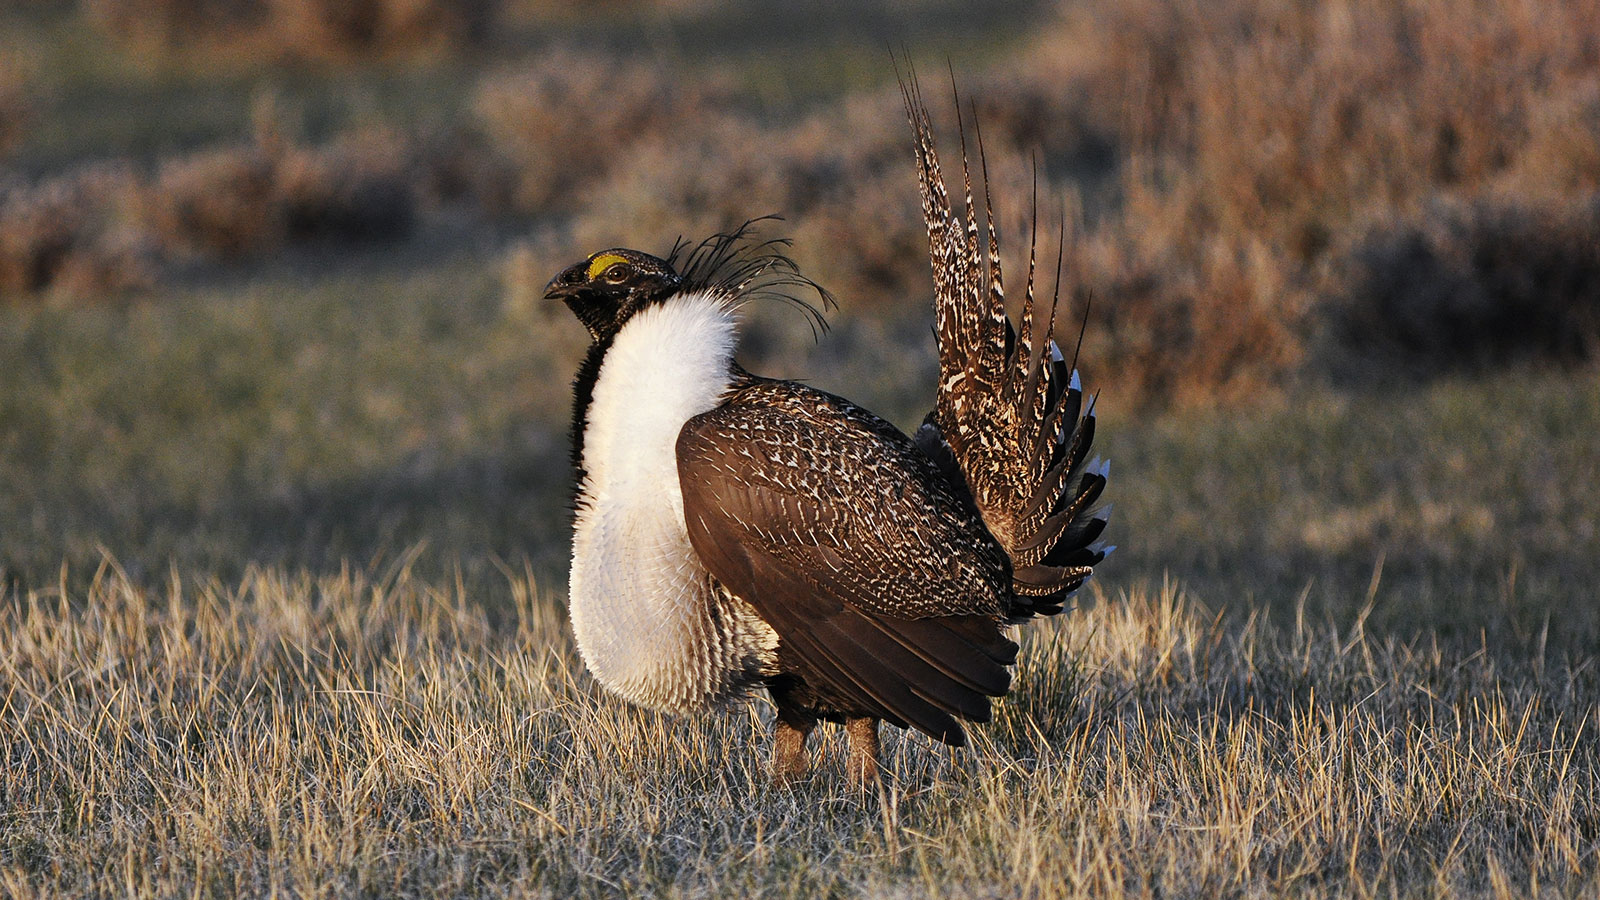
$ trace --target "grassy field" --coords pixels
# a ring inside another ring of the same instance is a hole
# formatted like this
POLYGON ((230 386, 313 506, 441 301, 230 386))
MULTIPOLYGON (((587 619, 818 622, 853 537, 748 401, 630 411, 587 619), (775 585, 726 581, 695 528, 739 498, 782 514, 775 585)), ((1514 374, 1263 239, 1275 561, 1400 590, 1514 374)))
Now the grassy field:
MULTIPOLYGON (((5 382, 4 548, 10 586, 0 614, 1 874, 11 894, 396 896, 609 895, 1122 896, 1580 896, 1595 890, 1600 822, 1595 494, 1600 393, 1566 375, 1525 373, 1360 396, 1309 388, 1282 404, 1141 417, 1103 400, 1118 550, 1083 610, 1028 631, 1017 691, 967 752, 945 754, 918 738, 891 739, 889 792, 863 801, 844 794, 837 759, 792 794, 764 784, 764 702, 700 723, 644 715, 600 694, 577 660, 562 615, 566 377, 580 348, 565 317, 505 304, 483 267, 455 261, 412 273, 360 272, 309 283, 265 272, 240 288, 92 310, 4 310, 6 357, 29 360, 5 382)), ((911 425, 929 400, 926 348, 872 373, 842 364, 867 348, 925 343, 926 329, 851 318, 815 346, 771 323, 755 365, 845 391, 911 425)))
MULTIPOLYGON (((0 896, 1591 897, 1600 892, 1600 292, 1600 99, 1579 27, 1593 0, 1561 0, 1535 22, 1498 7, 1374 0, 1314 7, 1233 0, 1214 18, 1176 0, 1014 5, 886 0, 819 24, 803 4, 506 2, 500 29, 477 45, 425 57, 277 58, 205 41, 159 51, 118 37, 72 3, 1 4, 0 211, 0 896), (1025 630, 1016 691, 960 753, 900 734, 886 741, 891 778, 876 798, 846 793, 837 734, 815 778, 774 791, 762 772, 771 710, 759 699, 702 722, 657 718, 605 697, 581 667, 564 618, 569 381, 584 347, 579 325, 536 295, 555 268, 615 240, 647 249, 742 216, 782 211, 800 263, 841 295, 833 330, 818 340, 786 309, 753 310, 741 358, 751 369, 843 393, 910 429, 931 404, 935 368, 910 158, 887 47, 960 71, 981 103, 1001 202, 1014 211, 1037 151, 1048 203, 1066 206, 1072 300, 1096 296, 1084 368, 1101 395, 1098 449, 1111 460, 1112 556, 1075 611, 1025 630)), ((172 10, 166 0, 103 0, 104 10, 172 10)))
POLYGON ((319 577, 258 569, 235 581, 142 590, 107 568, 84 593, 42 591, 0 610, 6 760, 1 772, 0 880, 9 896, 868 896, 872 897, 1591 896, 1598 887, 1594 846, 1600 775, 1592 708, 1599 678, 1592 656, 1538 653, 1510 662, 1347 626, 1218 615, 1174 587, 1097 594, 1095 607, 1028 631, 1016 690, 968 750, 949 754, 916 737, 888 739, 888 784, 878 797, 852 798, 842 784, 840 741, 830 734, 818 773, 791 790, 772 790, 764 772, 764 704, 696 722, 664 719, 605 697, 581 670, 557 603, 524 572, 505 573, 516 602, 496 613, 458 585, 420 581, 400 562, 381 571, 319 577))
MULTIPOLYGON (((582 331, 563 309, 511 304, 502 297, 491 261, 462 258, 401 272, 374 253, 369 265, 309 282, 291 274, 262 273, 233 289, 208 288, 133 305, 70 309, 0 308, 0 355, 16 362, 0 393, 0 558, 14 591, 54 586, 64 563, 80 588, 106 553, 141 583, 160 584, 172 569, 234 580, 255 563, 328 573, 347 563, 362 569, 421 545, 416 569, 430 578, 462 575, 491 598, 504 594, 495 565, 528 562, 558 587, 566 546, 568 382, 581 352, 582 331)), ((1408 636, 1429 631, 1475 645, 1481 630, 1520 647, 1539 639, 1549 618, 1556 646, 1592 649, 1600 639, 1600 605, 1592 601, 1600 532, 1592 485, 1600 484, 1592 437, 1600 428, 1600 390, 1567 374, 1517 372, 1360 394, 1308 387, 1278 403, 1154 415, 1120 409, 1114 390, 1102 399, 1101 450, 1114 461, 1117 544, 1105 578, 1124 585, 1178 578, 1212 604, 1290 612, 1303 592, 1310 608, 1347 622, 1362 606, 1376 575, 1370 623, 1408 636)), ((931 405, 932 365, 927 310, 916 308, 901 321, 846 316, 815 345, 797 317, 776 309, 755 324, 749 366, 847 394, 910 429, 931 405)))

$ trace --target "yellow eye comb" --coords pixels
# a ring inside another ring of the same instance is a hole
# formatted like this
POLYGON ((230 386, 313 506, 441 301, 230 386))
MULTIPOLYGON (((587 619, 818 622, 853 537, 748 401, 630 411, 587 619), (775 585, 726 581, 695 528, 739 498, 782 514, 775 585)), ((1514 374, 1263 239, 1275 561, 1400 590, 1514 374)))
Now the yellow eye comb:
POLYGON ((620 255, 612 253, 601 253, 592 259, 587 271, 587 279, 594 280, 601 273, 615 263, 624 263, 628 260, 620 255))

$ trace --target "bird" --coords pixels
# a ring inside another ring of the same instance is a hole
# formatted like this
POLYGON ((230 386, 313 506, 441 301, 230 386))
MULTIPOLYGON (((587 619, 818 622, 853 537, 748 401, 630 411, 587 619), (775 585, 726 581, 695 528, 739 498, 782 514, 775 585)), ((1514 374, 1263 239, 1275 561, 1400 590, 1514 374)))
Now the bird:
POLYGON ((735 360, 741 308, 756 298, 794 301, 818 318, 833 297, 800 271, 783 240, 760 240, 754 221, 692 245, 680 239, 664 258, 622 247, 595 252, 552 277, 544 296, 565 303, 588 331, 590 343, 573 384, 572 456, 577 479, 568 599, 573 636, 585 665, 603 688, 638 706, 694 717, 765 690, 774 705, 771 776, 782 785, 809 772, 808 738, 822 721, 845 726, 847 783, 866 790, 880 782, 879 723, 915 730, 952 747, 966 744, 965 724, 990 721, 992 700, 1007 695, 1019 649, 1010 626, 1060 612, 1113 548, 1102 541, 1110 506, 1099 507, 1110 464, 1088 457, 1095 431, 1095 402, 1054 339, 1064 245, 1057 248, 1055 286, 1046 301, 1039 258, 1037 174, 1020 319, 1009 318, 981 130, 974 121, 983 191, 975 204, 965 122, 957 101, 964 205, 956 210, 942 173, 930 114, 914 76, 900 79, 930 250, 939 377, 933 409, 911 436, 847 399, 801 383, 753 375, 735 360))

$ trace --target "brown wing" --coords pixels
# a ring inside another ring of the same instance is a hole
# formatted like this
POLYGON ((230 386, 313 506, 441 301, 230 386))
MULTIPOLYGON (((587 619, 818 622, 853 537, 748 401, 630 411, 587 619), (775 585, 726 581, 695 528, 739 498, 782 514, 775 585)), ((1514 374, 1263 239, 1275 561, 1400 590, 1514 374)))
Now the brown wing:
POLYGON ((839 398, 792 383, 754 380, 725 404, 687 422, 676 444, 685 518, 693 548, 715 578, 757 610, 780 636, 780 661, 843 713, 876 716, 957 745, 965 740, 957 718, 987 721, 990 698, 1006 693, 1017 646, 1002 635, 997 620, 1006 613, 1011 575, 1009 562, 972 507, 950 488, 930 461, 892 426, 839 398))

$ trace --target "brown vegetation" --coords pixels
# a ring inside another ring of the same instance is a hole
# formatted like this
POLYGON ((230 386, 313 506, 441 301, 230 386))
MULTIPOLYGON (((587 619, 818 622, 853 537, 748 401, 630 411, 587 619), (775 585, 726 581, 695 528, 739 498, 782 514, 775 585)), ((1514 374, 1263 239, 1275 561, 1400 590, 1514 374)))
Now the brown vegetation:
POLYGON ((348 135, 329 145, 310 149, 268 135, 252 144, 175 160, 164 165, 146 194, 145 213, 162 246, 169 251, 227 258, 264 254, 287 243, 314 239, 365 240, 406 234, 412 224, 417 199, 410 179, 413 173, 407 145, 395 134, 377 130, 348 135))
POLYGON ((1340 280, 1324 306, 1330 332, 1329 363, 1338 375, 1361 375, 1341 370, 1350 359, 1381 362, 1386 369, 1420 375, 1446 371, 1467 371, 1510 362, 1545 360, 1573 366, 1600 358, 1600 193, 1573 201, 1485 198, 1469 202, 1441 198, 1407 220, 1376 228, 1354 241, 1332 270, 1340 280))
MULTIPOLYGON (((1028 630, 1015 690, 959 754, 901 735, 886 746, 892 777, 875 799, 837 794, 840 743, 825 735, 820 776, 786 792, 767 789, 764 705, 694 721, 661 718, 606 696, 582 672, 553 582, 532 583, 567 562, 567 383, 586 336, 567 313, 537 299, 554 268, 606 243, 652 249, 772 212, 805 270, 841 297, 840 329, 812 349, 755 315, 742 349, 757 372, 810 378, 906 425, 924 413, 931 381, 927 263, 904 119, 886 56, 845 55, 837 85, 876 84, 839 98, 824 84, 751 96, 771 44, 732 42, 710 62, 686 30, 657 29, 673 69, 591 48, 510 64, 509 49, 571 37, 597 49, 664 22, 641 0, 509 0, 527 33, 436 66, 217 64, 206 38, 163 59, 92 57, 97 35, 52 0, 46 14, 14 13, 33 51, 61 37, 49 96, 20 94, 37 115, 0 179, 0 295, 41 301, 0 310, 0 896, 1595 897, 1600 887, 1597 577, 1600 392, 1558 371, 1497 371, 1506 360, 1594 360, 1600 138, 1592 0, 1522 6, 1387 0, 1338 4, 1079 0, 1011 35, 975 30, 990 68, 956 73, 977 108, 1014 258, 1038 152, 1043 220, 1067 219, 1070 314, 1095 294, 1084 366, 1108 392, 1097 446, 1117 463, 1113 592, 1085 592, 1093 607, 1028 630), (1296 386, 1292 404, 1145 415, 1131 404, 1211 405, 1331 368, 1342 377, 1494 365, 1496 374, 1395 391, 1296 386), (527 302, 508 315, 492 262, 509 234, 528 234, 505 268, 527 302), (306 126, 240 114, 265 81, 306 126), (149 284, 144 303, 70 304, 149 284)), ((938 55, 917 50, 939 122, 953 123, 938 55)), ((727 0, 668 0, 741 25, 727 0)), ((230 6, 171 4, 173 28, 230 6)), ((348 38, 303 36, 316 57, 348 38)), ((893 0, 896 13, 956 2, 893 0)))
POLYGON ((128 227, 139 193, 139 181, 126 168, 96 165, 30 185, 0 183, 0 296, 54 291, 74 297, 93 296, 149 285, 154 274, 148 244, 138 229, 128 227))
MULTIPOLYGON (((1071 306, 1097 300, 1087 357, 1126 402, 1202 405, 1269 392, 1307 370, 1393 373, 1392 358, 1426 343, 1413 371, 1529 358, 1588 363, 1599 341, 1590 236, 1600 185, 1600 49, 1586 24, 1600 19, 1600 0, 1565 0, 1534 12, 1488 2, 1459 7, 1408 0, 1352 0, 1331 4, 1238 0, 1201 7, 1175 0, 1069 3, 1027 50, 971 78, 1012 251, 1021 254, 1019 214, 1031 190, 1025 162, 1037 152, 1043 168, 1042 217, 1053 222, 1065 195, 1071 231, 1066 268, 1071 306)), ((527 216, 560 223, 560 253, 537 261, 554 267, 576 248, 625 243, 653 249, 765 214, 782 215, 802 265, 852 310, 896 315, 927 295, 928 275, 896 91, 873 89, 788 120, 756 116, 741 100, 732 76, 560 48, 483 76, 474 92, 471 123, 421 140, 391 132, 358 135, 319 149, 254 142, 163 163, 131 232, 163 252, 223 257, 258 254, 303 238, 401 235, 415 218, 420 195, 450 199, 484 222, 527 216)), ((359 25, 295 0, 248 14, 298 30, 292 46, 360 44, 403 8, 428 22, 430 5, 372 3, 340 8, 359 25)), ((108 0, 96 7, 107 21, 182 22, 183 8, 135 17, 142 0, 108 0)), ((39 275, 6 282, 13 291, 50 283, 39 275)), ((243 17, 224 3, 196 16, 243 17)))
MULTIPOLYGON (((1066 193, 1077 221, 1066 267, 1074 305, 1098 298, 1088 358, 1126 400, 1193 406, 1244 398, 1281 385, 1309 362, 1371 372, 1386 366, 1403 326, 1443 347, 1452 337, 1508 345, 1426 355, 1419 370, 1516 358, 1594 359, 1600 305, 1585 284, 1594 264, 1586 216, 1600 198, 1600 51, 1584 23, 1600 20, 1594 0, 1568 0, 1538 15, 1493 4, 1476 5, 1469 16, 1447 5, 1381 0, 1326 5, 1238 2, 1200 7, 1171 0, 1072 4, 1030 52, 981 76, 975 90, 991 161, 1012 211, 1027 200, 1027 177, 1014 164, 1035 148, 1044 154, 1046 220, 1066 193), (1536 254, 1502 251, 1494 259, 1395 272, 1395 247, 1414 244, 1417 230, 1456 234, 1455 258, 1504 240, 1539 244, 1536 254)), ((628 239, 647 247, 772 211, 784 214, 806 269, 857 311, 926 295, 927 274, 897 98, 890 92, 860 96, 794 124, 774 126, 694 109, 694 130, 687 138, 660 125, 603 142, 611 174, 578 200, 571 243, 584 248, 628 239)), ((523 172, 542 172, 533 153, 515 157, 523 172)), ((520 118, 543 135, 550 112, 520 118)), ((507 108, 497 127, 511 133, 519 111, 507 108)), ((560 108, 588 110, 583 97, 567 97, 560 108)), ((626 95, 649 95, 638 83, 626 95)))
POLYGON ((881 93, 855 98, 789 126, 768 126, 735 116, 707 117, 687 135, 661 135, 638 144, 588 196, 571 223, 572 244, 583 248, 630 241, 643 246, 669 246, 678 235, 693 236, 724 230, 755 216, 778 215, 787 220, 768 229, 795 238, 795 252, 806 272, 841 297, 851 312, 921 310, 928 277, 927 249, 909 157, 904 116, 897 94, 881 93))
POLYGON ((190 48, 199 43, 228 44, 239 42, 252 29, 260 26, 263 18, 261 4, 245 0, 83 0, 82 5, 87 18, 112 40, 156 52, 168 53, 190 48))
MULTIPOLYGON (((1600 3, 1572 0, 1539 7, 1370 0, 1324 4, 1239 1, 1199 6, 1169 0, 1067 5, 1063 26, 1009 72, 1025 86, 992 101, 1003 108, 1014 95, 1026 104, 1008 119, 1046 146, 1119 147, 1113 173, 1121 196, 1083 238, 1088 252, 1074 269, 1081 287, 1102 297, 1108 323, 1091 355, 1156 398, 1197 399, 1236 382, 1246 387, 1275 383, 1293 371, 1320 320, 1310 313, 1329 296, 1361 307, 1390 303, 1349 293, 1395 289, 1360 277, 1348 267, 1372 254, 1351 249, 1384 230, 1403 235, 1444 207, 1488 217, 1469 229, 1483 234, 1501 228, 1497 192, 1511 193, 1527 222, 1572 222, 1571 198, 1600 198, 1593 113, 1600 86, 1600 46, 1589 23, 1600 21, 1600 3), (1061 98, 1064 110, 1038 101, 1040 96, 1061 98)), ((1579 348, 1594 346, 1595 299, 1570 287, 1571 273, 1587 271, 1593 255, 1561 225, 1539 264, 1522 269, 1523 294, 1588 305, 1576 319, 1522 318, 1523 308, 1496 287, 1483 289, 1498 315, 1547 332, 1521 345, 1573 345, 1547 329, 1586 324, 1579 348)), ((1387 341, 1383 317, 1347 317, 1331 346, 1348 358, 1387 341), (1362 323, 1379 333, 1351 332, 1362 323)), ((1419 301, 1411 309, 1434 317, 1419 327, 1442 335, 1475 326, 1455 320, 1464 306, 1419 301)))
POLYGON ((175 250, 237 257, 278 248, 284 229, 275 176, 275 161, 260 147, 242 147, 217 150, 169 161, 161 167, 149 196, 149 218, 164 245, 175 250))
POLYGON ((269 0, 265 3, 242 0, 84 0, 92 20, 112 39, 141 50, 167 56, 208 52, 216 56, 244 54, 253 57, 324 60, 350 60, 376 57, 427 55, 451 52, 480 45, 489 36, 498 4, 495 0, 269 0))
POLYGON ((497 0, 270 0, 268 26, 274 37, 297 54, 337 59, 366 57, 381 55, 449 52, 477 46, 486 41, 494 22, 497 0))
POLYGON ((488 75, 477 88, 474 111, 494 150, 514 171, 513 205, 520 210, 548 212, 576 204, 596 179, 612 171, 631 149, 669 134, 683 141, 719 123, 717 108, 729 99, 710 79, 692 78, 638 61, 557 49, 527 63, 488 75))
POLYGON ((0 58, 0 159, 21 143, 31 122, 33 111, 33 105, 28 93, 29 85, 20 67, 11 60, 0 58))
POLYGON ((686 722, 644 712, 596 692, 582 673, 558 604, 538 595, 527 573, 509 573, 516 606, 494 621, 461 589, 415 580, 404 566, 317 579, 256 570, 237 583, 144 590, 105 570, 84 593, 2 598, 0 795, 18 814, 4 823, 0 879, 12 896, 131 894, 474 896, 750 895, 780 890, 805 895, 1106 897, 1187 896, 1579 896, 1592 891, 1600 767, 1585 710, 1596 689, 1592 658, 1505 663, 1320 625, 1233 627, 1172 589, 1111 598, 1028 636, 1014 693, 965 751, 949 755, 917 736, 890 739, 885 796, 855 801, 835 794, 838 741, 824 740, 821 776, 789 790, 772 790, 763 771, 764 709, 686 722))
POLYGON ((89 299, 151 284, 166 264, 189 259, 228 260, 257 257, 288 245, 313 241, 351 242, 394 237, 407 233, 415 220, 420 191, 408 144, 393 132, 375 129, 346 135, 324 146, 306 147, 265 132, 250 144, 201 152, 165 161, 150 179, 125 166, 91 165, 32 184, 0 184, 0 296, 50 292, 89 299))

